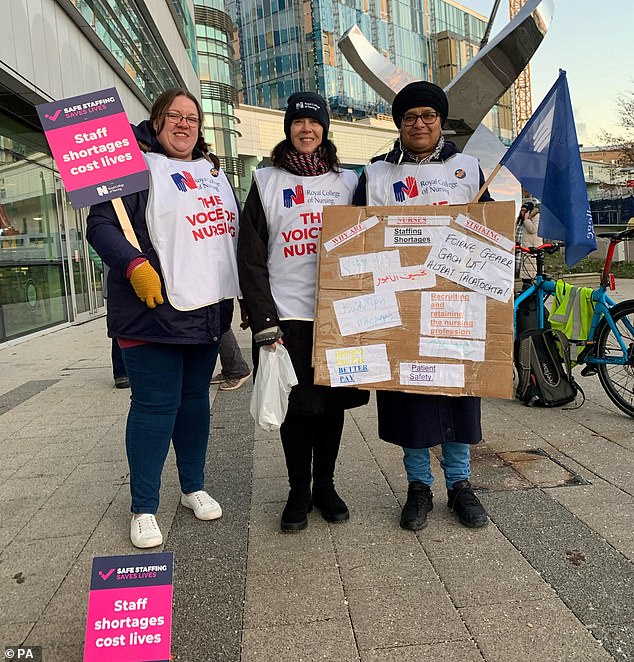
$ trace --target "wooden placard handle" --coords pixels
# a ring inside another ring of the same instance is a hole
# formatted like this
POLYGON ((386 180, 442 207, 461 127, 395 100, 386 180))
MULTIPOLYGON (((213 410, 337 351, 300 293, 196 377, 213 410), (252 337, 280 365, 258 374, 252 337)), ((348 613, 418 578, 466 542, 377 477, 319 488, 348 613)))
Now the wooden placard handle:
POLYGON ((115 198, 111 201, 125 237, 134 247, 141 251, 139 243, 132 227, 131 222, 121 198, 115 198))

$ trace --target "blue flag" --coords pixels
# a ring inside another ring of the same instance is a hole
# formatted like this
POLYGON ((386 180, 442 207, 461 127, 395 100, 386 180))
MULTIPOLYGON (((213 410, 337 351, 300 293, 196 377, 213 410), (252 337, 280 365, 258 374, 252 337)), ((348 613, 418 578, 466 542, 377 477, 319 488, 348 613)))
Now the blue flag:
POLYGON ((565 71, 560 70, 559 78, 510 147, 500 163, 508 168, 526 189, 541 202, 539 234, 545 238, 564 241, 565 245, 565 259, 568 266, 572 266, 596 248, 596 241, 581 161, 575 125, 565 71))

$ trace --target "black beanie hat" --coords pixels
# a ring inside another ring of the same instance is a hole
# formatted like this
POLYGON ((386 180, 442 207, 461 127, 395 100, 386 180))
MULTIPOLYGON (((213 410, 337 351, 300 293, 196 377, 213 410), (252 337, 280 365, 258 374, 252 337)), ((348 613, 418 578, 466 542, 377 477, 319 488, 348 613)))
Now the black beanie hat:
POLYGON ((300 118, 307 117, 316 119, 322 126, 324 130, 323 140, 327 138, 329 129, 329 117, 326 102, 320 95, 312 92, 299 92, 291 95, 287 101, 287 107, 284 119, 284 130, 286 138, 290 140, 290 127, 293 120, 300 118))
POLYGON ((407 110, 417 107, 430 107, 436 110, 441 116, 441 124, 444 123, 448 116, 448 100, 446 95, 442 88, 432 83, 425 81, 417 81, 407 85, 397 93, 392 104, 392 109, 393 121, 399 129, 403 116, 407 110))

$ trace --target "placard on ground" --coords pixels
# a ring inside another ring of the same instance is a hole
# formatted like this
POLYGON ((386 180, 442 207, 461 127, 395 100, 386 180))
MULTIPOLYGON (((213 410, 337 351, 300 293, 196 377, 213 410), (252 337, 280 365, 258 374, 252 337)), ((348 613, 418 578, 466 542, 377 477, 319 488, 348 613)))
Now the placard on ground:
POLYGON ((119 556, 97 557, 93 558, 83 662, 166 662, 170 661, 173 581, 173 552, 162 552, 119 556))
POLYGON ((513 365, 514 205, 511 201, 461 205, 408 207, 326 207, 323 211, 319 253, 314 350, 315 384, 439 394, 513 398, 513 365))

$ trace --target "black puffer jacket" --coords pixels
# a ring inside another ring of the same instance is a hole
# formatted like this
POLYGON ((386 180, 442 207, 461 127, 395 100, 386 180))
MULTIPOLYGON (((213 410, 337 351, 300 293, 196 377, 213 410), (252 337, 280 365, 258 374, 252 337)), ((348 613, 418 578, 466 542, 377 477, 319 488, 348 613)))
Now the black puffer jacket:
MULTIPOLYGON (((159 260, 150 240, 145 217, 148 194, 147 189, 126 196, 122 199, 141 248, 141 253, 125 239, 111 202, 100 203, 92 206, 87 221, 87 239, 110 269, 108 280, 108 302, 107 309, 108 335, 112 337, 173 344, 205 344, 218 342, 222 334, 229 329, 233 312, 233 299, 227 300, 195 310, 185 312, 174 309, 167 300, 164 283, 162 287, 164 303, 151 310, 139 299, 126 275, 128 265, 136 258, 145 256, 162 278, 159 260)), ((133 129, 137 140, 150 148, 152 152, 165 153, 146 120, 133 129)), ((193 155, 195 159, 204 156, 196 149, 193 155)))

